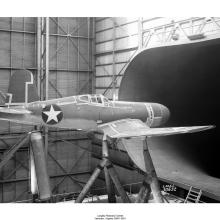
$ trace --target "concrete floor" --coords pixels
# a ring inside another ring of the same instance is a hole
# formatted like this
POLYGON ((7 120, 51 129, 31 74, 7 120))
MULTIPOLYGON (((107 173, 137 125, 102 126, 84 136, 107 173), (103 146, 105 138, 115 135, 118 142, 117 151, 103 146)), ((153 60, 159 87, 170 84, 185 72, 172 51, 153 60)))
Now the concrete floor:
MULTIPOLYGON (((82 202, 87 203, 108 203, 108 199, 107 195, 103 195, 101 196, 96 196, 88 198, 87 198, 82 202)), ((169 202, 170 203, 183 203, 183 200, 177 198, 177 197, 170 195, 166 194, 165 196, 166 198, 169 202)), ((133 203, 135 203, 136 199, 138 195, 139 194, 131 194, 133 195, 129 195, 130 201, 133 203)), ((153 200, 153 196, 152 193, 148 202, 149 203, 155 203, 154 198, 153 200)), ((116 197, 117 204, 118 203, 123 203, 120 197, 116 197)))

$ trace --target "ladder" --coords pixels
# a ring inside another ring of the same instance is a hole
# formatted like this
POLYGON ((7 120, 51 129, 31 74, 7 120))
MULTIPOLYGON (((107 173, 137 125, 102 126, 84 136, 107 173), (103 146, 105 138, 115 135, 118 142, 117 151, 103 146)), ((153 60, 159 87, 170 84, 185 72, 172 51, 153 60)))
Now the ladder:
POLYGON ((185 203, 201 203, 200 198, 202 194, 202 190, 191 186, 188 193, 186 198, 184 202, 185 203))

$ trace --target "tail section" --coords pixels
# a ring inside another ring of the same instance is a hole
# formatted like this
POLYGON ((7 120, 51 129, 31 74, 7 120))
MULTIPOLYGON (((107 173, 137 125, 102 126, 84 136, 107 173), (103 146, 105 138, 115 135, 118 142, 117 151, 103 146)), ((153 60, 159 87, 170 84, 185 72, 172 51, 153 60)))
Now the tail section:
POLYGON ((7 95, 4 93, 0 91, 0 106, 4 106, 6 102, 7 98, 7 95))
POLYGON ((8 91, 9 97, 7 101, 9 103, 24 103, 33 102, 39 100, 39 97, 37 93, 36 85, 34 83, 33 73, 27 70, 19 70, 15 72, 14 73, 11 77, 9 82, 9 86, 8 91))

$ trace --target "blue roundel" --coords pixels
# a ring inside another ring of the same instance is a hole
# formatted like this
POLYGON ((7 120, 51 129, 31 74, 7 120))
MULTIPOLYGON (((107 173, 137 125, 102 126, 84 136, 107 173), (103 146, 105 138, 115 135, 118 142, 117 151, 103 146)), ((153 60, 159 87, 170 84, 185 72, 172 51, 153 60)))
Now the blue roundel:
POLYGON ((59 123, 62 119, 63 117, 63 113, 60 107, 55 104, 53 104, 45 106, 42 110, 42 117, 43 121, 47 124, 52 125, 59 123))

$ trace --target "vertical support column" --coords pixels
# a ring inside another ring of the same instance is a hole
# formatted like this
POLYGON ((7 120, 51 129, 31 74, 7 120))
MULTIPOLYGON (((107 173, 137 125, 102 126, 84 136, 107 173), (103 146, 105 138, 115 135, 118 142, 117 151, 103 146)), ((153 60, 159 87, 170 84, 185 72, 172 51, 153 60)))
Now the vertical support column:
POLYGON ((49 177, 47 171, 47 166, 45 154, 43 144, 43 140, 42 136, 40 132, 35 132, 31 134, 32 152, 33 152, 34 164, 36 175, 37 182, 39 194, 39 199, 43 200, 47 200, 51 198, 51 193, 49 177))
POLYGON ((88 74, 88 83, 89 81, 88 86, 88 91, 91 93, 92 92, 90 88, 90 78, 91 80, 90 76, 91 78, 90 73, 91 75, 90 71, 91 67, 90 66, 90 18, 87 18, 87 24, 88 22, 87 29, 87 33, 88 31, 87 36, 87 49, 88 55, 87 53, 88 59, 87 57, 88 61, 88 68, 87 66, 88 74))
MULTIPOLYGON (((77 95, 79 95, 80 91, 80 84, 79 86, 80 82, 79 84, 80 80, 80 76, 79 73, 80 75, 79 69, 80 71, 80 54, 79 56, 80 52, 80 41, 79 36, 77 39, 77 95)), ((78 25, 77 30, 77 35, 78 37, 79 35, 80 24, 80 20, 78 17, 77 21, 78 25)))
POLYGON ((47 16, 45 19, 45 27, 46 31, 45 29, 46 34, 45 47, 45 100, 48 100, 48 90, 49 74, 49 19, 47 16))
POLYGON ((116 33, 115 18, 111 18, 113 19, 113 50, 112 57, 113 55, 112 60, 113 60, 112 65, 112 71, 113 89, 112 87, 113 95, 113 100, 117 100, 116 85, 117 84, 116 79, 116 63, 115 65, 116 61, 115 53, 116 47, 116 33))
POLYGON ((94 48, 96 48, 95 41, 95 31, 96 29, 95 24, 96 26, 95 22, 95 18, 94 17, 90 19, 92 19, 92 42, 91 57, 92 77, 92 92, 93 94, 96 93, 95 88, 95 79, 96 81, 95 74, 95 63, 96 65, 95 53, 96 49, 94 48))
POLYGON ((22 69, 25 69, 25 62, 24 64, 25 60, 25 17, 23 17, 23 45, 22 49, 23 47, 22 52, 22 69))
MULTIPOLYGON (((70 50, 69 41, 69 37, 67 37, 67 69, 69 72, 69 59, 70 55, 69 48, 70 50)), ((69 24, 67 24, 67 35, 69 36, 70 35, 69 24)))
POLYGON ((146 137, 143 141, 143 153, 145 164, 145 165, 147 176, 145 179, 145 182, 149 184, 150 184, 151 189, 154 197, 155 201, 159 203, 163 203, 164 202, 163 199, 161 192, 160 187, 157 176, 153 163, 152 158, 151 158, 147 144, 147 139, 146 137))
MULTIPOLYGON (((57 37, 59 35, 59 17, 57 17, 57 27, 56 31, 57 33, 57 37)), ((59 37, 56 38, 56 50, 58 53, 59 48, 58 49, 59 43, 59 37)), ((56 54, 56 69, 60 68, 59 67, 58 62, 58 57, 59 57, 57 52, 56 54)), ((56 84, 55 84, 57 88, 58 84, 58 75, 56 72, 56 84)), ((58 95, 57 93, 56 93, 56 98, 58 98, 57 94, 58 95)))
POLYGON ((41 88, 41 28, 42 30, 41 25, 41 19, 39 16, 37 19, 37 87, 39 98, 41 95, 41 90, 40 92, 41 88))
POLYGON ((143 24, 142 20, 143 20, 141 16, 138 20, 138 50, 141 50, 143 47, 143 24))
MULTIPOLYGON (((12 66, 12 47, 13 49, 12 44, 12 33, 13 33, 11 30, 10 35, 10 67, 13 67, 12 66)), ((14 29, 13 28, 13 17, 11 17, 10 20, 10 30, 14 29)), ((10 68, 10 78, 12 75, 12 69, 10 68)))
MULTIPOLYGON (((46 17, 45 20, 45 25, 46 31, 45 29, 46 34, 45 39, 46 37, 45 44, 46 42, 45 49, 45 100, 48 100, 48 94, 49 86, 48 88, 49 80, 49 17, 46 17)), ((45 138, 44 140, 45 148, 45 155, 47 158, 48 148, 48 129, 46 126, 44 130, 45 134, 45 138)))
MULTIPOLYGON (((49 82, 49 18, 40 17, 38 18, 37 19, 37 83, 38 93, 41 101, 42 100, 47 100, 48 98, 48 92, 49 86, 48 88, 49 82)), ((44 143, 46 156, 47 156, 48 148, 48 128, 44 128, 44 143)))
POLYGON ((40 100, 44 100, 44 81, 43 83, 44 75, 44 38, 43 34, 44 30, 44 18, 40 18, 40 20, 41 26, 40 24, 41 29, 40 32, 41 36, 40 51, 40 100))

